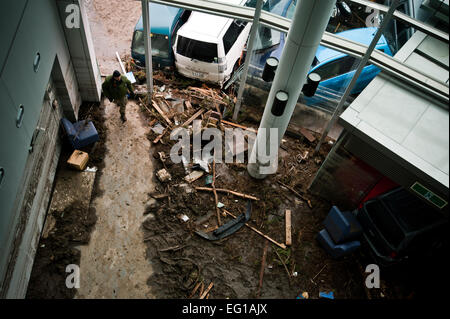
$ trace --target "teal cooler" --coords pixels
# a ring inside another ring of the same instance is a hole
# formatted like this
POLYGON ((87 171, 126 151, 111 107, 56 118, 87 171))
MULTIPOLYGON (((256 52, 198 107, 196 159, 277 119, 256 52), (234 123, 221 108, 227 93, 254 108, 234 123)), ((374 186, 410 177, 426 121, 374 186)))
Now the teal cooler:
POLYGON ((341 212, 337 206, 333 206, 330 210, 324 222, 324 225, 326 230, 336 244, 342 244, 349 241, 356 239, 362 235, 362 228, 359 222, 357 221, 355 216, 349 211, 341 212))

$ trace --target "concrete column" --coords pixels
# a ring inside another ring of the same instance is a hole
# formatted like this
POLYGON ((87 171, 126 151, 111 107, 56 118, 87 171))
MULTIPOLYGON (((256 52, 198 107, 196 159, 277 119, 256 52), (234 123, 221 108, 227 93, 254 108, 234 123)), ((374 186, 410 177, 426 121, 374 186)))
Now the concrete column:
POLYGON ((152 57, 151 42, 150 35, 151 31, 150 27, 149 0, 142 0, 141 2, 142 6, 142 10, 143 26, 145 37, 144 35, 145 54, 146 76, 147 91, 149 96, 149 104, 153 92, 153 88, 152 65, 152 57))
POLYGON ((296 105, 299 96, 305 82, 318 46, 328 23, 333 8, 335 4, 335 0, 300 0, 297 4, 287 38, 267 101, 257 137, 252 151, 247 169, 249 173, 252 177, 260 179, 265 178, 268 174, 262 172, 262 167, 268 165, 270 162, 261 162, 264 156, 258 156, 258 144, 266 142, 266 150, 268 150, 272 133, 268 128, 276 128, 278 133, 276 147, 277 151, 273 153, 278 154, 278 150, 280 142, 286 130, 296 105), (272 112, 275 96, 280 91, 286 92, 280 96, 287 94, 288 98, 283 111, 277 107, 272 112))

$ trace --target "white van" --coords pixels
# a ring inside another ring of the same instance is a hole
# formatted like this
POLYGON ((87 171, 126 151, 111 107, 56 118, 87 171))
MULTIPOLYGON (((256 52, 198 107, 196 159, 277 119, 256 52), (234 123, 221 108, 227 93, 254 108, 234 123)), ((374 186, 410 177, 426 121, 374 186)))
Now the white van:
MULTIPOLYGON (((241 58, 251 27, 251 23, 246 22, 199 12, 192 12, 186 23, 178 30, 173 49, 175 56, 175 64, 178 72, 187 77, 209 82, 216 83, 222 86, 230 77, 241 58)), ((236 5, 243 5, 248 1, 244 0, 227 0, 228 3, 236 5)))

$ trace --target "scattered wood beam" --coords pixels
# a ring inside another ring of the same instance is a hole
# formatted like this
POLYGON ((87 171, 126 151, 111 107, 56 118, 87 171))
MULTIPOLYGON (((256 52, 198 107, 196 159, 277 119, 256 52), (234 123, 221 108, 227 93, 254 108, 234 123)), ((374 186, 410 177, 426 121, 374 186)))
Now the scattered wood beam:
POLYGON ((212 187, 215 199, 215 205, 217 217, 219 227, 220 225, 221 227, 220 211, 218 207, 218 197, 217 192, 215 186, 215 160, 213 160, 213 164, 212 166, 213 174, 212 187))
POLYGON ((231 122, 224 120, 222 120, 222 123, 225 124, 236 127, 246 130, 248 130, 252 132, 257 133, 257 130, 256 130, 252 128, 247 127, 231 122))
POLYGON ((265 243, 263 251, 263 255, 262 259, 260 272, 259 283, 257 294, 257 298, 259 298, 263 282, 263 279, 265 267, 267 253, 269 241, 265 241, 265 243))
POLYGON ((200 286, 201 286, 202 282, 198 282, 192 291, 188 298, 190 298, 188 299, 192 298, 200 286))
POLYGON ((167 126, 162 133, 156 138, 155 139, 153 142, 155 144, 159 142, 161 138, 165 135, 169 128, 167 126))
POLYGON ((214 284, 212 281, 207 288, 200 297, 200 299, 204 299, 209 292, 212 288, 214 284))
MULTIPOLYGON (((235 195, 242 198, 249 199, 257 201, 259 201, 259 198, 249 195, 248 195, 234 191, 220 188, 219 188, 214 189, 218 192, 223 192, 235 195)), ((213 191, 213 188, 203 187, 195 187, 196 190, 209 191, 213 191)))
POLYGON ((285 184, 280 181, 277 181, 279 184, 285 187, 296 195, 303 200, 307 202, 309 207, 312 208, 312 205, 309 199, 300 194, 291 187, 285 184))
POLYGON ((184 123, 183 122, 182 126, 186 126, 190 124, 192 122, 199 116, 204 112, 204 109, 202 109, 197 112, 190 118, 184 123))
POLYGON ((162 111, 154 100, 152 100, 152 104, 153 106, 157 111, 170 126, 172 125, 172 122, 170 120, 163 111, 162 111))
POLYGON ((290 246, 292 244, 292 240, 291 223, 291 210, 286 210, 285 215, 285 220, 286 238, 286 243, 285 241, 286 246, 290 246))
MULTIPOLYGON (((245 223, 246 226, 260 235, 271 242, 283 249, 285 249, 287 248, 285 244, 279 243, 274 240, 268 236, 262 233, 262 232, 251 226, 247 223, 245 223)), ((236 216, 224 209, 223 211, 227 214, 234 218, 236 218, 236 216)))

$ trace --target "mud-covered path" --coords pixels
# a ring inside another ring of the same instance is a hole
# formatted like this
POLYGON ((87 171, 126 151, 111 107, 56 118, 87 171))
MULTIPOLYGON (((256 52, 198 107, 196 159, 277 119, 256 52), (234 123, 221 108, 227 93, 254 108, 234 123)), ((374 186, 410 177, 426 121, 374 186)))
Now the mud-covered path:
POLYGON ((138 106, 132 100, 128 104, 126 113, 128 121, 123 124, 120 120, 118 106, 105 100, 105 125, 107 129, 106 154, 102 171, 99 182, 99 186, 103 193, 92 200, 91 205, 96 210, 97 220, 89 245, 80 247, 81 251, 80 274, 80 288, 77 292, 76 298, 151 298, 146 281, 152 273, 152 268, 149 261, 145 257, 145 246, 143 240, 142 223, 144 219, 143 213, 148 198, 147 194, 153 190, 152 180, 153 168, 149 153, 150 144, 146 137, 147 132, 140 117, 138 106))

